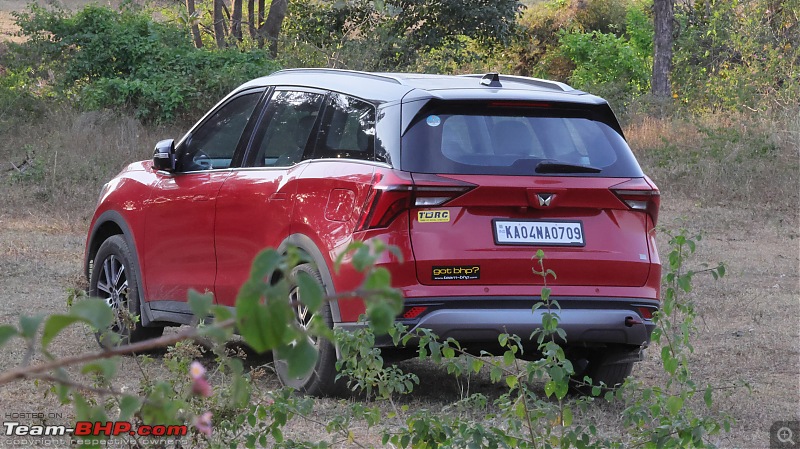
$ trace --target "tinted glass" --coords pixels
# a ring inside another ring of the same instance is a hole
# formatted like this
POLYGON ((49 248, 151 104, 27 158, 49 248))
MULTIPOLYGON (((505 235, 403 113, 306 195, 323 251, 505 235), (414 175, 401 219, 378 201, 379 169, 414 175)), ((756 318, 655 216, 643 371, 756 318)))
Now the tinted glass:
POLYGON ((428 173, 521 175, 535 175, 536 166, 542 162, 587 166, 599 169, 600 173, 561 173, 566 175, 624 177, 642 176, 641 171, 622 136, 606 123, 594 119, 591 111, 551 108, 495 108, 484 105, 456 106, 443 106, 424 109, 414 120, 402 141, 402 166, 404 170, 428 173))
POLYGON ((263 92, 259 91, 236 97, 220 108, 189 136, 185 142, 180 146, 178 155, 179 167, 182 171, 188 171, 229 168, 243 132, 263 92))
POLYGON ((332 93, 327 99, 322 129, 315 152, 315 158, 344 158, 368 160, 375 160, 375 107, 371 104, 342 94, 332 93))
POLYGON ((257 150, 251 165, 259 167, 288 167, 301 161, 307 145, 314 129, 323 99, 323 95, 317 93, 290 91, 277 91, 273 96, 265 112, 263 124, 255 135, 254 146, 257 150))

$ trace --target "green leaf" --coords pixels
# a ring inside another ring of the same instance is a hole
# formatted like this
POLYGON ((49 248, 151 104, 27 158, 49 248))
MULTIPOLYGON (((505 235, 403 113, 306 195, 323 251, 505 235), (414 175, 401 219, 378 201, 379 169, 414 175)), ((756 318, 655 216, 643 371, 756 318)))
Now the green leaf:
POLYGON ((2 325, 0 328, 0 348, 11 338, 18 335, 17 329, 13 326, 9 325, 2 325))
POLYGON ((557 383, 551 380, 547 382, 546 382, 544 390, 547 397, 549 397, 556 391, 557 383))
POLYGON ((82 366, 81 372, 84 373, 95 372, 103 376, 106 380, 110 380, 116 375, 119 365, 119 357, 113 357, 106 359, 100 359, 82 366))
POLYGON ((307 374, 312 370, 316 363, 318 355, 316 348, 313 347, 307 338, 302 338, 294 345, 287 345, 280 348, 276 351, 278 358, 285 361, 287 366, 287 373, 289 377, 298 378, 307 374))
POLYGON ((395 310, 389 303, 382 301, 373 301, 368 304, 366 312, 370 327, 376 335, 383 335, 387 333, 392 326, 395 318, 395 310))
POLYGON ((677 371, 678 365, 678 359, 674 358, 670 358, 664 361, 664 367, 667 372, 671 374, 673 374, 677 371))
POLYGON ((248 345, 252 347, 256 352, 261 353, 273 349, 287 342, 283 340, 287 337, 288 326, 295 321, 294 313, 286 301, 272 301, 262 305, 258 297, 243 297, 236 302, 236 317, 238 331, 248 345))
POLYGON ((307 273, 303 271, 298 271, 296 275, 296 280, 299 290, 301 300, 313 313, 320 309, 324 300, 324 295, 322 289, 317 280, 307 273))
POLYGON ((442 348, 442 355, 446 358, 454 358, 455 356, 455 351, 452 347, 446 346, 442 348))
POLYGON ((188 293, 188 304, 193 314, 200 319, 206 319, 210 314, 210 309, 214 301, 214 297, 212 293, 208 292, 202 294, 191 288, 188 293))
POLYGON ((34 338, 37 332, 38 328, 45 317, 45 315, 37 315, 32 317, 26 316, 20 316, 19 320, 20 326, 20 335, 24 338, 28 339, 30 338, 34 338))
POLYGON ((722 277, 725 276, 726 270, 726 268, 724 264, 722 263, 720 263, 717 269, 717 272, 721 278, 722 277))
POLYGON ((691 277, 687 275, 682 276, 678 277, 677 282, 679 287, 685 292, 691 292, 692 288, 691 283, 691 277))
MULTIPOLYGON (((66 327, 74 323, 82 320, 78 317, 66 315, 51 315, 47 320, 44 327, 41 344, 46 349, 51 341, 66 327)), ((105 307, 110 310, 108 306, 105 307)))
POLYGON ((573 420, 573 415, 571 410, 569 407, 565 407, 562 411, 562 420, 563 426, 567 427, 572 425, 573 420))
POLYGON ((704 395, 704 399, 706 406, 710 408, 712 405, 713 401, 712 394, 712 390, 711 386, 708 386, 705 391, 704 395))
POLYGON ((569 390, 569 383, 568 381, 564 381, 562 382, 556 382, 556 387, 555 391, 556 397, 560 400, 564 398, 568 394, 569 390))
POLYGON ((362 244, 357 248, 352 257, 351 261, 352 265, 357 271, 362 272, 366 270, 370 266, 374 264, 375 259, 370 253, 370 248, 366 244, 362 244))
POLYGON ((282 256, 273 249, 265 249, 256 256, 251 266, 250 280, 258 282, 262 282, 268 279, 280 265, 282 258, 282 256))
POLYGON ((129 421, 133 417, 134 413, 138 411, 142 403, 140 399, 134 396, 126 395, 121 398, 119 406, 120 410, 118 421, 129 421))
POLYGON ((512 389, 516 387, 518 383, 518 378, 515 376, 511 375, 506 377, 506 383, 508 387, 512 389))
POLYGON ((98 298, 89 298, 73 305, 69 312, 69 315, 77 317, 91 326, 96 329, 104 329, 111 325, 114 319, 114 313, 108 305, 105 300, 98 298))
POLYGON ((372 272, 368 276, 364 283, 364 288, 368 290, 379 290, 384 289, 390 287, 391 283, 391 277, 390 273, 386 268, 382 267, 378 267, 372 272))
POLYGON ((502 374, 503 374, 502 368, 497 365, 493 365, 490 372, 490 377, 491 381, 495 383, 499 382, 502 378, 502 374))
POLYGON ((667 399, 666 406, 671 415, 675 416, 679 412, 683 405, 684 399, 679 396, 672 396, 667 399))
POLYGON ((515 357, 512 351, 508 350, 503 354, 503 359, 504 363, 506 366, 510 366, 514 364, 515 358, 515 357))
POLYGON ((472 369, 475 373, 479 373, 484 365, 483 361, 477 358, 474 358, 471 365, 472 369))

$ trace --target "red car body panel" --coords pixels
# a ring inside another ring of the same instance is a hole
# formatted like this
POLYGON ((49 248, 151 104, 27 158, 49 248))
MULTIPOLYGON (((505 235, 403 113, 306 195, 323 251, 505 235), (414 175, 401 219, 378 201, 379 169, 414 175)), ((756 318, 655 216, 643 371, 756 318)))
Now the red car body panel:
POLYGON ((144 229, 144 249, 140 253, 143 277, 148 281, 145 287, 147 298, 152 301, 166 300, 186 301, 189 288, 202 292, 213 292, 217 266, 214 238, 217 199, 220 189, 231 172, 222 172, 192 173, 177 175, 155 174, 156 178, 148 204, 144 229), (169 242, 169 246, 165 246, 161 242, 169 242), (179 272, 175 267, 183 267, 179 272))
POLYGON ((251 263, 258 252, 267 247, 276 248, 290 232, 292 214, 295 203, 292 199, 296 196, 298 184, 297 179, 306 166, 296 166, 290 169, 278 169, 272 168, 237 170, 227 179, 220 192, 216 207, 216 222, 214 234, 217 270, 214 292, 216 303, 233 307, 239 288, 248 277, 251 263))

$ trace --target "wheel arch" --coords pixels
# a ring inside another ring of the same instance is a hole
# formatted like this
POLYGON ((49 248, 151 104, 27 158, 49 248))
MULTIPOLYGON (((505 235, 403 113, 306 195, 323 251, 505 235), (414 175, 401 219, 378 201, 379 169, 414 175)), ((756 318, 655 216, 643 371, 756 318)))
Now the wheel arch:
MULTIPOLYGON (((331 273, 326 260, 322 252, 311 238, 303 234, 296 233, 289 236, 279 245, 278 252, 285 256, 288 252, 290 247, 296 247, 307 257, 307 261, 316 265, 322 279, 326 295, 331 296, 336 294, 331 273)), ((341 322, 341 317, 337 300, 331 300, 330 304, 332 319, 335 324, 341 322)))
POLYGON ((87 282, 91 282, 91 274, 92 264, 97 253, 101 245, 110 237, 116 235, 121 235, 128 246, 137 270, 137 285, 141 308, 141 317, 142 323, 145 327, 152 321, 145 297, 145 292, 143 282, 141 265, 138 256, 136 241, 125 218, 118 212, 113 210, 107 210, 97 217, 90 232, 84 260, 84 275, 86 276, 87 282))

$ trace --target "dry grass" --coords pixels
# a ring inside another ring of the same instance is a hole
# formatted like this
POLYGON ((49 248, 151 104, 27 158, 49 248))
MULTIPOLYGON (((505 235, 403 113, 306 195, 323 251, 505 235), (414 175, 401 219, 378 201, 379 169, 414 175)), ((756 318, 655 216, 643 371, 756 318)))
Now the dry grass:
POLYGON ((626 134, 642 166, 658 185, 667 186, 671 192, 679 193, 700 204, 735 204, 762 205, 781 214, 791 223, 797 223, 797 205, 800 199, 800 109, 762 113, 720 113, 686 119, 680 118, 661 119, 645 117, 628 126, 626 134))
POLYGON ((15 215, 34 215, 46 209, 47 215, 63 225, 73 225, 80 230, 92 212, 100 187, 127 164, 150 157, 154 143, 163 138, 179 138, 182 132, 178 128, 146 127, 131 117, 110 112, 79 112, 67 107, 48 110, 42 120, 34 123, 21 123, 9 130, 0 143, 0 182, 9 187, 0 193, 6 212, 15 215), (27 164, 22 173, 13 167, 27 164))

